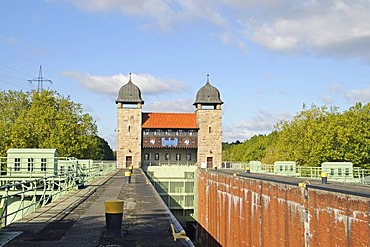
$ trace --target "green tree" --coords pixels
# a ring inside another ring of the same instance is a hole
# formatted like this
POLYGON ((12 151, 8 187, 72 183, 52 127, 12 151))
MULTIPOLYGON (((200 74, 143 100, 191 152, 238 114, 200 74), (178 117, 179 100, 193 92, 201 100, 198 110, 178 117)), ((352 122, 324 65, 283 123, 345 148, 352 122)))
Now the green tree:
POLYGON ((294 116, 292 120, 277 123, 273 132, 268 135, 257 135, 237 145, 233 143, 231 144, 223 145, 223 160, 240 161, 260 160, 264 163, 271 164, 275 161, 280 160, 291 160, 296 161, 298 165, 307 166, 319 166, 322 162, 331 161, 347 161, 351 162, 356 166, 360 166, 364 168, 370 167, 370 104, 362 105, 360 102, 343 112, 339 112, 337 107, 326 108, 326 106, 318 107, 313 104, 309 110, 305 105, 301 111, 294 116))
POLYGON ((93 159, 98 160, 115 160, 115 156, 107 141, 102 138, 98 136, 96 136, 97 141, 99 150, 98 151, 93 159))
POLYGON ((326 122, 327 116, 335 113, 329 111, 324 107, 319 108, 312 104, 311 109, 304 109, 296 115, 294 117, 292 121, 283 121, 277 124, 276 127, 279 132, 279 137, 276 144, 277 144, 279 152, 278 158, 281 160, 295 160, 299 165, 314 166, 318 166, 324 154, 322 152, 325 145, 326 141, 323 137, 325 132, 327 123, 326 122))
POLYGON ((91 116, 82 112, 82 105, 73 102, 69 97, 64 97, 54 91, 45 90, 40 92, 33 91, 29 92, 20 92, 12 91, 0 93, 0 115, 2 116, 0 120, 0 127, 2 130, 0 143, 1 155, 5 156, 7 148, 56 148, 61 156, 92 159, 101 156, 102 149, 100 147, 102 141, 97 136, 97 127, 91 116))

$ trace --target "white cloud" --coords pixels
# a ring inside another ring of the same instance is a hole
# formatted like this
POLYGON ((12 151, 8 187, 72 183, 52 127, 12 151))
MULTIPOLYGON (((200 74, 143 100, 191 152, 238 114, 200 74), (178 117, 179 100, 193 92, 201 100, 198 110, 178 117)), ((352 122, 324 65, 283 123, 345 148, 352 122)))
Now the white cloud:
POLYGON ((336 101, 335 100, 333 97, 329 96, 322 96, 321 95, 320 100, 326 104, 332 104, 336 101))
POLYGON ((207 20, 217 26, 226 26, 227 22, 224 18, 221 11, 216 11, 214 1, 210 0, 204 0, 200 1, 196 0, 179 0, 175 1, 159 0, 107 0, 103 1, 99 0, 64 0, 78 7, 91 12, 96 12, 119 11, 125 15, 137 16, 149 20, 146 24, 147 26, 151 26, 154 19, 154 25, 161 30, 167 31, 172 30, 174 25, 178 23, 192 21, 199 18, 207 20))
POLYGON ((317 54, 334 57, 356 57, 370 62, 370 1, 362 0, 328 0, 324 1, 308 0, 299 1, 293 0, 267 0, 263 1, 253 0, 178 0, 174 1, 162 0, 108 0, 104 1, 98 0, 64 0, 86 11, 99 12, 118 11, 125 15, 129 15, 142 18, 146 26, 154 25, 161 30, 173 30, 178 23, 204 21, 220 28, 219 39, 226 44, 234 45, 247 52, 246 43, 252 41, 272 50, 282 52, 308 52, 313 51, 317 54))
POLYGON ((155 101, 150 103, 150 105, 144 105, 144 111, 157 112, 195 112, 195 107, 191 104, 193 104, 195 99, 176 99, 178 100, 166 101, 155 101))
POLYGON ((252 118, 248 120, 242 120, 236 123, 231 126, 223 126, 223 141, 230 142, 237 140, 243 141, 250 138, 255 135, 262 134, 267 134, 271 133, 274 129, 274 125, 282 120, 292 119, 292 115, 288 113, 272 114, 263 110, 258 110, 252 118))
POLYGON ((370 14, 369 16, 370 5, 370 1, 354 0, 335 1, 337 0, 317 1, 308 0, 304 1, 280 0, 278 1, 243 1, 225 1, 225 3, 233 7, 237 13, 237 7, 242 11, 239 12, 242 25, 243 33, 247 39, 251 39, 260 44, 272 50, 284 52, 307 51, 314 50, 318 53, 334 56, 345 56, 360 57, 370 59, 369 51, 370 43, 366 42, 361 46, 356 45, 357 42, 364 39, 368 41, 370 37, 370 14), (359 52, 364 50, 366 54, 359 52))
POLYGON ((348 93, 345 95, 346 99, 350 101, 352 103, 362 102, 363 103, 369 103, 370 101, 370 88, 365 88, 367 89, 359 90, 353 90, 348 93))
MULTIPOLYGON (((66 71, 61 73, 62 76, 71 78, 77 81, 84 87, 92 91, 104 94, 116 96, 121 86, 125 85, 129 80, 129 76, 124 75, 120 74, 109 76, 91 75, 87 73, 83 73, 72 71, 66 71)), ((188 90, 186 85, 176 80, 163 80, 147 74, 132 74, 131 77, 133 83, 139 87, 142 93, 149 95, 154 95, 168 93, 176 93, 186 91, 188 90)))
POLYGON ((237 140, 241 141, 242 142, 247 139, 248 139, 257 134, 263 134, 260 132, 255 132, 244 129, 236 129, 229 126, 224 126, 223 128, 222 141, 225 142, 234 142, 237 140))

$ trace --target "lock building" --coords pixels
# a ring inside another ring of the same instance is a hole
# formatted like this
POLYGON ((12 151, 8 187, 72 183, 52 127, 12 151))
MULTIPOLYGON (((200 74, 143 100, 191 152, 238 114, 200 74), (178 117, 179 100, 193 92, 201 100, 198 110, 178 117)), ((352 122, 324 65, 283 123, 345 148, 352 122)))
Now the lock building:
POLYGON ((117 109, 117 162, 119 168, 127 167, 132 163, 136 169, 143 166, 151 166, 181 164, 196 165, 203 167, 212 168, 217 167, 221 164, 222 158, 222 111, 221 106, 223 103, 220 97, 220 93, 218 89, 210 84, 208 75, 206 84, 198 90, 194 101, 195 112, 189 113, 172 113, 150 112, 142 112, 142 107, 144 103, 142 97, 140 88, 133 83, 130 76, 129 81, 120 88, 116 101, 117 109))

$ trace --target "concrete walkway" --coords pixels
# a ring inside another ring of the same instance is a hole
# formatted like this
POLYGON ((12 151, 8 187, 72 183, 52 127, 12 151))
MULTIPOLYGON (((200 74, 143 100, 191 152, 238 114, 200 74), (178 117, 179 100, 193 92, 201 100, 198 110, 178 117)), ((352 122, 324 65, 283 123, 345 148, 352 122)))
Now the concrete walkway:
POLYGON ((148 182, 141 170, 134 170, 131 184, 125 184, 124 170, 119 170, 110 176, 100 178, 81 190, 75 191, 42 208, 23 219, 1 229, 0 234, 22 233, 20 235, 4 245, 9 247, 22 246, 32 247, 55 246, 116 246, 188 246, 189 242, 182 240, 174 241, 171 234, 168 230, 172 221, 168 210, 148 182), (105 238, 105 213, 104 202, 110 199, 124 199, 124 217, 121 238, 105 238))

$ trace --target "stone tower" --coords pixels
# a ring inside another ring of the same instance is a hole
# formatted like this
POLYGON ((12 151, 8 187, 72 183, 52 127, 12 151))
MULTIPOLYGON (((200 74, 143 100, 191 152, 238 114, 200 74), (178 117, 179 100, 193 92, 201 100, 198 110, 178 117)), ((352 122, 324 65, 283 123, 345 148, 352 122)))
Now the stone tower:
POLYGON ((128 83, 124 85, 120 88, 117 100, 115 101, 117 105, 117 156, 118 168, 123 168, 133 164, 135 168, 140 167, 141 160, 142 136, 142 131, 141 127, 142 123, 142 106, 144 102, 141 97, 141 92, 139 88, 131 82, 131 73, 128 83))
POLYGON ((197 160, 199 165, 204 166, 206 165, 209 168, 220 166, 222 161, 222 111, 221 106, 223 103, 220 98, 220 94, 217 88, 216 88, 209 83, 209 77, 207 74, 207 82, 197 93, 194 105, 196 108, 196 116, 197 124, 199 129, 198 134, 198 143, 197 160))

